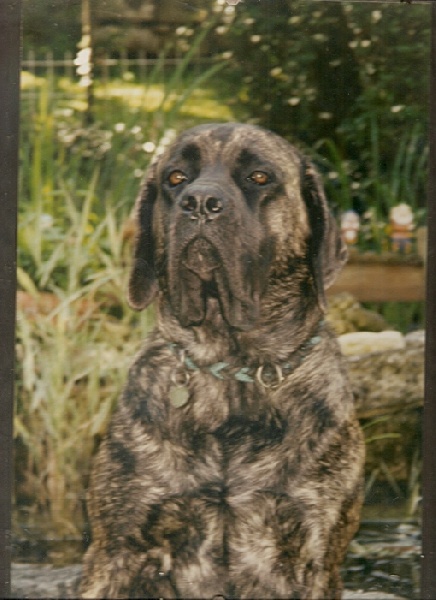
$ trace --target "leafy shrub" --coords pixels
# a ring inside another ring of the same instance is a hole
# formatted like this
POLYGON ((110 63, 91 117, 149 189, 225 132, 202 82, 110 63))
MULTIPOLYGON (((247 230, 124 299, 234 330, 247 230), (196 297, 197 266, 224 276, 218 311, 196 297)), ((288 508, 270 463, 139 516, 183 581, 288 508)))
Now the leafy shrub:
MULTIPOLYGON (((346 173, 347 182, 330 180, 330 191, 340 190, 333 196, 343 210, 351 200, 360 213, 378 202, 390 204, 376 182, 385 177, 390 181, 399 174, 399 138, 403 147, 413 135, 414 163, 426 150, 427 106, 430 20, 428 6, 379 5, 309 2, 302 0, 271 0, 263 3, 249 0, 238 6, 230 32, 230 42, 233 52, 233 68, 223 72, 235 92, 238 104, 243 106, 254 121, 268 127, 308 148, 318 150, 317 160, 325 174, 331 171, 346 173), (349 195, 342 187, 349 184, 349 195)), ((421 165, 420 181, 408 198, 408 203, 423 206, 425 195, 425 165, 421 165)))

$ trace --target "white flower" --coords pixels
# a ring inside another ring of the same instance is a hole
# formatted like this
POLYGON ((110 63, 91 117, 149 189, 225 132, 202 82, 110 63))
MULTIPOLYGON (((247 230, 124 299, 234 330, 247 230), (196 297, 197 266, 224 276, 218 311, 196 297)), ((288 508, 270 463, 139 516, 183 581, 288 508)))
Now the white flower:
POLYGON ((127 71, 123 73, 122 78, 125 81, 130 82, 128 81, 132 81, 135 79, 135 75, 131 71, 127 71))
POLYGON ((176 137, 177 133, 175 129, 170 128, 170 129, 165 130, 164 134, 162 138, 161 143, 166 144, 170 144, 176 137))
POLYGON ((82 87, 90 87, 92 83, 92 79, 88 76, 82 76, 79 82, 79 86, 82 87))
POLYGON ((64 108, 66 109, 61 109, 55 110, 53 114, 58 117, 63 117, 68 118, 72 116, 74 112, 73 110, 69 108, 64 108))
POLYGON ((315 34, 311 37, 316 41, 321 42, 325 42, 329 39, 327 35, 320 33, 316 33, 318 34, 315 34))
POLYGON ((148 142, 147 142, 142 145, 142 149, 147 153, 151 153, 154 152, 156 147, 154 143, 150 141, 148 142))
POLYGON ((74 63, 76 66, 80 66, 86 64, 90 62, 92 52, 91 48, 87 47, 88 48, 84 48, 78 52, 75 59, 74 58, 74 63))
POLYGON ((54 220, 53 219, 52 215, 45 213, 44 213, 40 215, 40 222, 39 222, 41 230, 45 230, 51 228, 53 225, 54 220))

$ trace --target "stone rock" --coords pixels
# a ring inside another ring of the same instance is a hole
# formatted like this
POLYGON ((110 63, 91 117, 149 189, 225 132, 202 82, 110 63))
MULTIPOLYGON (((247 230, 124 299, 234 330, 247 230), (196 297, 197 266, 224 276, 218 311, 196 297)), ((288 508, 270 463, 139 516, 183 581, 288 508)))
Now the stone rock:
POLYGON ((355 355, 363 355, 375 352, 383 352, 395 350, 403 350, 406 346, 406 342, 405 338, 401 333, 396 331, 370 332, 362 332, 345 333, 338 338, 342 353, 346 356, 355 355))
POLYGON ((417 347, 423 347, 425 343, 425 331, 423 330, 418 330, 408 333, 405 337, 406 345, 410 347, 412 346, 417 347))
POLYGON ((78 590, 82 569, 81 565, 72 565, 64 567, 56 568, 51 565, 13 564, 11 574, 11 598, 18 599, 43 599, 47 600, 51 599, 64 600, 78 598, 78 590))
MULTIPOLYGON (((404 338, 398 342, 398 348, 384 351, 364 353, 358 350, 357 341, 355 345, 356 354, 349 353, 347 359, 349 376, 355 399, 357 412, 359 419, 365 419, 384 414, 404 411, 422 406, 424 395, 424 346, 423 342, 406 343, 404 338)), ((393 336, 392 345, 396 343, 393 336)))
POLYGON ((407 599, 389 593, 379 592, 349 591, 345 590, 343 594, 342 600, 405 600, 407 599))
MULTIPOLYGON (((415 332, 405 337, 399 344, 400 348, 376 352, 362 353, 363 345, 358 351, 356 343, 357 354, 351 354, 347 356, 349 378, 354 396, 357 415, 364 429, 366 444, 366 469, 367 481, 390 482, 392 492, 399 482, 408 489, 415 489, 416 475, 419 471, 422 441, 421 436, 422 409, 424 398, 424 332, 415 332)), ((399 495, 395 490, 395 497, 399 495)))

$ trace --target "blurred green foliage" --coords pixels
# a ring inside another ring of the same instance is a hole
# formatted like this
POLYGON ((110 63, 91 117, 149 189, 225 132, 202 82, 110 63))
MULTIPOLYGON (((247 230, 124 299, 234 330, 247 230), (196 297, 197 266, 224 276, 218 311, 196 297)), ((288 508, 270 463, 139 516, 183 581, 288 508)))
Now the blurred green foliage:
POLYGON ((81 24, 80 20, 81 10, 81 0, 23 0, 22 7, 23 33, 23 48, 25 52, 31 49, 41 52, 51 51, 59 56, 68 51, 74 53, 77 48, 77 44, 81 36, 81 24))
MULTIPOLYGON (((266 2, 248 0, 238 6, 227 40, 233 51, 232 67, 226 70, 228 85, 232 86, 237 101, 256 122, 300 143, 311 151, 315 148, 320 150, 317 160, 324 173, 346 171, 348 191, 345 198, 339 179, 332 176, 329 183, 330 191, 338 205, 345 210, 350 202, 361 213, 381 196, 374 183, 401 173, 398 166, 404 146, 413 134, 413 149, 409 143, 408 152, 414 152, 414 162, 418 163, 426 148, 430 16, 428 5, 410 6, 386 4, 311 2, 304 0, 270 0, 266 2)), ((411 204, 425 205, 425 165, 420 165, 423 176, 414 192, 417 196, 405 199, 411 204)))

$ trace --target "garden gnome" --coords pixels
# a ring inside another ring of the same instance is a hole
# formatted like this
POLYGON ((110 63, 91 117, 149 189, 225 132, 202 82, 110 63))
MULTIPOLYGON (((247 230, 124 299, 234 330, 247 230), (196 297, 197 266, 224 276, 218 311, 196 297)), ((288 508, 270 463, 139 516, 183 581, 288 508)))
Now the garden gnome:
POLYGON ((359 231, 360 227, 360 220, 359 216, 356 212, 352 210, 348 210, 341 215, 341 232, 344 242, 348 245, 352 246, 357 244, 359 231))
POLYGON ((411 252, 412 248, 414 223, 413 222, 413 213, 411 207, 404 203, 398 205, 391 208, 389 215, 389 235, 391 246, 391 251, 404 254, 411 252))

